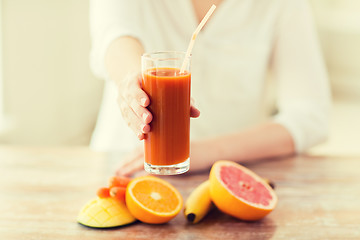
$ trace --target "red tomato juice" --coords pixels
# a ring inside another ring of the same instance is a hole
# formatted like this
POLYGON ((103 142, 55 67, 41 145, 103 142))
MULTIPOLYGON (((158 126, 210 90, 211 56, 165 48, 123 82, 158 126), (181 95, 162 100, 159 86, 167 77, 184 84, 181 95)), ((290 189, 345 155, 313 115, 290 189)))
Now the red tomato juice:
POLYGON ((150 105, 147 107, 154 117, 150 125, 151 131, 145 135, 144 143, 145 149, 145 162, 154 165, 171 165, 181 163, 185 161, 189 158, 190 145, 189 141, 190 135, 190 96, 191 74, 187 72, 180 74, 180 69, 176 68, 152 68, 143 73, 142 85, 144 90, 150 98, 150 105))

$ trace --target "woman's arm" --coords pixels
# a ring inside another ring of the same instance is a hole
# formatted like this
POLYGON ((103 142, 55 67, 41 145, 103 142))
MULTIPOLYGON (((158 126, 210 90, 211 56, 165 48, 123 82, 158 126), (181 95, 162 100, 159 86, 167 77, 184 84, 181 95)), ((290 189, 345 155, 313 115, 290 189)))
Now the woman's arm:
MULTIPOLYGON (((129 126, 134 132, 140 140, 144 139, 144 135, 150 131, 150 123, 152 119, 152 115, 146 107, 150 104, 150 100, 146 93, 142 90, 141 83, 141 55, 143 54, 144 50, 141 44, 137 39, 130 37, 120 37, 111 43, 105 54, 105 66, 108 77, 116 83, 119 93, 118 102, 123 117, 129 126)), ((189 112, 191 117, 198 117, 200 113, 192 104, 189 112)))
POLYGON ((117 86, 121 84, 123 79, 129 74, 138 73, 141 71, 141 56, 144 52, 144 49, 140 42, 135 38, 126 36, 118 38, 111 43, 107 49, 105 55, 105 68, 109 78, 115 82, 117 86))
POLYGON ((298 154, 307 150, 311 147, 325 140, 328 136, 329 116, 331 105, 331 97, 327 75, 325 66, 317 36, 315 25, 312 16, 310 6, 306 0, 295 0, 293 1, 284 1, 284 7, 280 13, 277 28, 274 39, 274 49, 272 59, 272 68, 274 79, 277 84, 277 102, 278 114, 274 117, 274 121, 284 126, 290 133, 294 140, 295 150, 298 154))
POLYGON ((118 102, 123 117, 127 124, 134 132, 141 141, 144 137, 144 134, 150 131, 149 123, 152 121, 152 114, 145 108, 149 105, 150 101, 146 93, 141 89, 141 56, 144 51, 143 47, 139 41, 132 37, 125 37, 120 37, 113 41, 108 48, 105 54, 105 68, 109 78, 115 82, 117 86, 119 95, 118 96, 118 102))
POLYGON ((141 41, 141 29, 140 14, 139 10, 141 6, 140 1, 112 0, 90 0, 90 29, 92 44, 90 57, 91 63, 91 68, 94 74, 106 80, 115 82, 118 89, 118 102, 123 118, 135 133, 139 139, 143 139, 143 134, 149 131, 148 123, 151 121, 151 115, 146 107, 149 103, 148 96, 141 90, 141 78, 140 74, 141 66, 141 56, 144 51, 141 41))
MULTIPOLYGON (((305 0, 296 0, 292 1, 284 1, 284 7, 279 16, 278 28, 275 34, 272 64, 273 71, 278 84, 277 101, 279 112, 272 121, 229 135, 222 136, 191 143, 191 164, 190 171, 201 170, 211 166, 216 160, 227 159, 242 162, 246 162, 259 159, 278 157, 302 152, 325 139, 327 135, 328 115, 331 104, 329 86, 325 67, 322 59, 313 21, 309 7, 305 0)), ((128 160, 133 159, 118 170, 118 174, 130 175, 142 168, 143 156, 138 152, 128 156, 128 160)))
MULTIPOLYGON (((229 135, 221 136, 205 140, 197 141, 191 143, 190 165, 190 172, 204 170, 210 168, 215 161, 223 159, 244 163, 259 159, 284 156, 294 154, 295 151, 293 139, 289 132, 281 125, 273 122, 269 122, 229 135)), ((123 163, 119 167, 115 174, 129 176, 143 169, 143 165, 144 157, 142 148, 138 148, 133 152, 126 156, 123 163)))
POLYGON ((243 163, 259 159, 277 157, 294 154, 295 151, 293 139, 287 129, 281 125, 273 122, 268 122, 230 135, 226 135, 215 138, 194 142, 192 143, 191 156, 191 170, 195 171, 210 167, 217 160, 223 159, 235 161, 243 163))

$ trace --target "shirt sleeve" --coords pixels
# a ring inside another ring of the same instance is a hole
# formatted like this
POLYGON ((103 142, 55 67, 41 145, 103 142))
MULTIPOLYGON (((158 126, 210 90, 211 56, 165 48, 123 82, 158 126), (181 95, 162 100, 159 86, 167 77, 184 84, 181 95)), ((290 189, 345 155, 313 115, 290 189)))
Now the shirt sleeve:
POLYGON ((277 84, 277 105, 279 112, 274 118, 274 121, 280 123, 289 131, 293 138, 297 152, 300 153, 325 140, 328 136, 329 120, 329 114, 331 106, 331 97, 327 75, 324 63, 321 54, 314 23, 312 17, 310 7, 306 0, 284 0, 284 7, 280 13, 275 37, 272 63, 273 71, 277 84))
POLYGON ((121 36, 131 36, 141 40, 140 19, 141 21, 139 0, 90 0, 90 7, 89 11, 90 23, 91 47, 90 56, 90 67, 94 74, 99 77, 105 79, 107 78, 104 61, 106 51, 112 41, 121 36))

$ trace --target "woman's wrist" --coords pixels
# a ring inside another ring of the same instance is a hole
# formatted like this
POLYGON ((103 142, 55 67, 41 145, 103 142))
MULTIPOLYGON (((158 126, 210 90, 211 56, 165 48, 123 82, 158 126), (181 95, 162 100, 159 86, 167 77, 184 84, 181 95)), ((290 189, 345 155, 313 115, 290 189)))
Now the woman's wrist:
POLYGON ((238 134, 235 134, 231 135, 225 135, 215 138, 207 140, 209 141, 208 146, 209 144, 210 153, 213 157, 214 158, 213 162, 220 160, 241 161, 243 158, 243 144, 241 144, 242 140, 236 135, 238 134))
POLYGON ((195 170, 199 170, 203 169, 210 168, 215 161, 225 158, 222 156, 224 155, 223 150, 218 141, 215 137, 214 139, 206 139, 202 140, 192 141, 191 146, 191 155, 192 169, 195 170))
POLYGON ((246 143, 242 142, 247 140, 240 137, 238 132, 237 134, 225 135, 219 137, 206 139, 192 142, 191 146, 193 150, 192 151, 191 157, 194 161, 199 162, 205 167, 211 167, 214 162, 221 160, 242 161, 246 159, 245 154, 244 148, 246 145, 246 143))

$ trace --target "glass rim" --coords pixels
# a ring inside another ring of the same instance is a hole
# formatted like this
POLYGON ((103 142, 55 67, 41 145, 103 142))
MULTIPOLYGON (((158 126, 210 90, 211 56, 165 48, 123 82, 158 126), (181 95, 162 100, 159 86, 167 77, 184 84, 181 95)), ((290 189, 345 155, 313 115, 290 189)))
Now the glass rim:
MULTIPOLYGON (((186 55, 186 52, 178 51, 154 51, 156 52, 151 52, 142 54, 141 58, 145 60, 158 61, 165 61, 174 60, 185 59, 186 55), (161 54, 174 54, 174 57, 156 57, 154 56, 159 55, 161 54), (177 55, 181 55, 179 56, 177 58, 177 55)), ((188 57, 188 59, 191 59, 192 54, 191 53, 188 57)))

